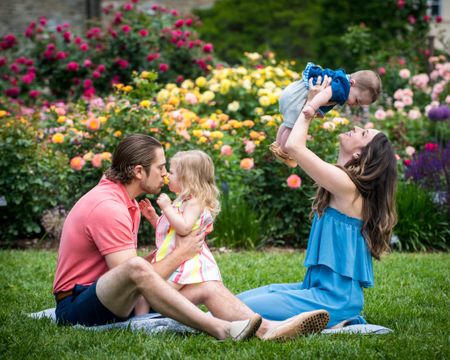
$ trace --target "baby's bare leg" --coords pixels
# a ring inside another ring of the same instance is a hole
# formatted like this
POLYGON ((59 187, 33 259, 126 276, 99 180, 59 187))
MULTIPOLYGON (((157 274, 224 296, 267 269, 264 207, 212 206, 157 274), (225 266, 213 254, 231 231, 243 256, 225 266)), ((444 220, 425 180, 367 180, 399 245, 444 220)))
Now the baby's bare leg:
POLYGON ((285 146, 288 139, 290 135, 292 129, 288 128, 283 125, 281 125, 278 131, 277 136, 277 142, 280 146, 283 151, 286 152, 286 150, 285 146))

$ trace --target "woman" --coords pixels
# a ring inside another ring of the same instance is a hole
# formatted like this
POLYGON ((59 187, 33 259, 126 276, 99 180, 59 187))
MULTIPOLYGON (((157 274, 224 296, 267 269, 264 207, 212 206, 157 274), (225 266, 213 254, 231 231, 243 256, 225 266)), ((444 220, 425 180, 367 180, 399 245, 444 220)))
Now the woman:
MULTIPOLYGON (((333 165, 322 160, 305 146, 310 120, 305 113, 301 113, 285 145, 289 154, 299 165, 319 186, 312 208, 315 214, 311 229, 305 261, 307 272, 303 282, 290 284, 274 284, 247 291, 237 296, 255 312, 270 320, 284 320, 298 313, 322 309, 328 311, 330 318, 328 328, 350 322, 366 323, 359 314, 363 308, 363 287, 373 287, 372 257, 379 259, 382 253, 388 249, 392 230, 396 222, 395 202, 396 160, 393 148, 384 134, 374 129, 365 130, 357 127, 350 131, 339 135, 340 146, 337 164, 333 165)), ((326 76, 321 85, 311 86, 308 102, 321 90, 329 84, 329 80, 326 76)))

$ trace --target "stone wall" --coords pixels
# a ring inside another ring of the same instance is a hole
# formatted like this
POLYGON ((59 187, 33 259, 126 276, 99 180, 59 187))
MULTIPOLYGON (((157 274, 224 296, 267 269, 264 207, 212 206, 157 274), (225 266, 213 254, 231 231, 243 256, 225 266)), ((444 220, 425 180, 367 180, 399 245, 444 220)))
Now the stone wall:
MULTIPOLYGON (((0 0, 0 37, 11 32, 16 34, 23 33, 30 22, 35 20, 42 16, 47 17, 51 26, 66 22, 71 24, 73 29, 81 30, 85 28, 86 24, 86 0, 0 0)), ((172 9, 176 9, 182 14, 188 13, 195 8, 207 8, 213 5, 215 0, 140 0, 139 6, 149 7, 153 4, 157 4, 172 9)), ((123 0, 102 0, 102 7, 109 4, 120 5, 131 1, 123 0)))
POLYGON ((0 0, 0 37, 11 32, 16 34, 24 32, 30 22, 35 20, 42 16, 48 17, 50 27, 58 24, 67 22, 71 24, 74 29, 81 29, 85 27, 86 7, 86 0, 0 0))

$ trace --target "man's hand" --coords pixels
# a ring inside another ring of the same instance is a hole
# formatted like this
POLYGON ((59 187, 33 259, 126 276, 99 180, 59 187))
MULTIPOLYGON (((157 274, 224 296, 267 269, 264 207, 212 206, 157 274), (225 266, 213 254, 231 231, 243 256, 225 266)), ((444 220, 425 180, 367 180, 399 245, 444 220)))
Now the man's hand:
POLYGON ((163 193, 158 197, 157 202, 160 208, 163 210, 169 206, 171 205, 171 201, 168 195, 164 193, 163 193))
POLYGON ((180 256, 181 256, 187 260, 195 256, 201 252, 204 242, 204 233, 203 229, 198 229, 185 236, 176 235, 176 244, 175 251, 178 251, 180 256))

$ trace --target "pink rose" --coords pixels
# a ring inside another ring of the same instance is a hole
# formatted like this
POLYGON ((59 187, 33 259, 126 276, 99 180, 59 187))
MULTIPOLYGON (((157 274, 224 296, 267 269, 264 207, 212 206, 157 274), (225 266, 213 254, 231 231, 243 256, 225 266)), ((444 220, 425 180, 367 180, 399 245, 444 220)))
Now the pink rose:
POLYGON ((103 159, 101 154, 95 154, 92 159, 91 162, 93 167, 97 168, 101 168, 103 159))
POLYGON ((70 167, 74 170, 79 171, 83 168, 85 164, 85 160, 81 157, 80 156, 76 156, 70 160, 70 167))
POLYGON ((147 61, 151 62, 159 58, 160 56, 160 54, 158 53, 152 53, 147 56, 147 61))
POLYGON ((416 151, 414 147, 410 146, 407 146, 405 150, 406 154, 409 156, 410 156, 414 155, 415 151, 416 151))
POLYGON ((190 104, 193 105, 197 104, 198 103, 198 99, 197 99, 196 95, 190 92, 185 95, 185 101, 190 104))
POLYGON ((379 67, 378 70, 378 74, 381 75, 381 76, 386 74, 386 69, 383 67, 379 67))
POLYGON ((139 33, 141 37, 145 37, 148 36, 149 33, 148 30, 144 29, 141 29, 139 32, 139 33))
POLYGON ((227 156, 227 157, 232 155, 233 151, 231 147, 232 146, 227 145, 223 145, 221 148, 221 155, 223 156, 227 156))
POLYGON ((302 180, 301 179, 298 175, 294 174, 293 174, 289 176, 286 181, 289 188, 294 189, 300 188, 302 180))
POLYGON ((208 43, 203 46, 203 50, 205 53, 209 53, 213 52, 213 45, 210 43, 208 43))
POLYGON ((165 72, 167 71, 169 67, 168 66, 166 63, 162 63, 161 65, 160 63, 159 69, 161 72, 165 72))
POLYGON ((410 70, 405 68, 399 71, 399 76, 404 79, 408 79, 409 78, 411 74, 410 75, 410 70))
POLYGON ((68 71, 77 71, 79 67, 78 63, 73 61, 68 63, 66 68, 67 68, 68 71))
POLYGON ((249 154, 252 154, 254 151, 256 147, 255 143, 252 141, 246 141, 245 144, 245 152, 249 154))
POLYGON ((240 161, 240 167, 244 170, 251 170, 254 166, 254 162, 253 158, 245 158, 240 161))
POLYGON ((375 113, 374 115, 377 120, 384 120, 386 118, 386 114, 384 110, 382 109, 378 109, 375 113))
POLYGON ((175 27, 176 27, 178 28, 183 26, 184 24, 184 20, 180 19, 178 19, 175 23, 175 27))

